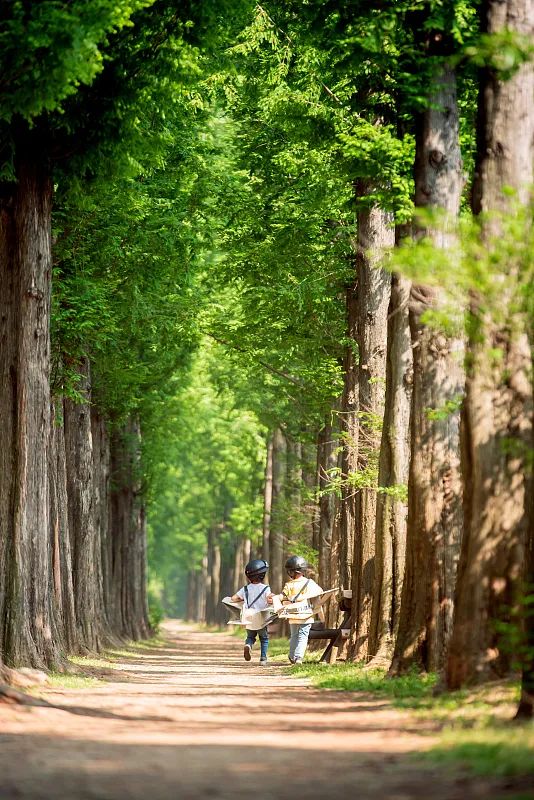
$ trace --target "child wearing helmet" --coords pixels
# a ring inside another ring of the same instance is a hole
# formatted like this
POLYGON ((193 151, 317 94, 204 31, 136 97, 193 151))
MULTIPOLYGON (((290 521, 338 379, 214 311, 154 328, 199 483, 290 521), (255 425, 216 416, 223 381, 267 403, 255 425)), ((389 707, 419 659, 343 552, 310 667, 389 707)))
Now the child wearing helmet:
MULTIPOLYGON (((285 561, 285 569, 290 579, 285 585, 278 599, 284 603, 296 603, 319 595, 324 591, 311 577, 307 577, 309 566, 304 558, 294 554, 285 561)), ((289 660, 292 664, 301 664, 303 660, 307 647, 309 635, 314 618, 313 612, 310 606, 308 616, 306 610, 295 616, 288 616, 290 628, 290 637, 289 660)), ((273 595, 268 596, 268 602, 272 604, 273 595)))
MULTIPOLYGON (((261 611, 269 608, 267 598, 270 594, 270 586, 263 582, 269 565, 264 559, 253 559, 245 566, 245 574, 249 583, 240 589, 230 598, 234 602, 243 601, 245 608, 261 611)), ((258 635, 260 642, 260 665, 265 666, 268 662, 267 657, 269 640, 267 626, 260 630, 253 630, 247 629, 247 635, 244 647, 244 659, 250 662, 252 648, 258 635)))

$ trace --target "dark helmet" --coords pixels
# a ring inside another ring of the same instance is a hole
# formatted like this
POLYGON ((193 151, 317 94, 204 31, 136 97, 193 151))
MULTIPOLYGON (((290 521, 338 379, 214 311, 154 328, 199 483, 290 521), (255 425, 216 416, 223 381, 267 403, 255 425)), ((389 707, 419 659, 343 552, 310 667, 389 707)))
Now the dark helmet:
POLYGON ((268 562, 263 559, 253 559, 246 565, 245 570, 245 574, 249 579, 262 578, 264 577, 269 567, 268 562))
POLYGON ((306 560, 302 557, 297 555, 293 555, 288 558, 285 563, 285 568, 290 577, 294 577, 294 573, 299 573, 303 574, 308 570, 309 566, 306 560))

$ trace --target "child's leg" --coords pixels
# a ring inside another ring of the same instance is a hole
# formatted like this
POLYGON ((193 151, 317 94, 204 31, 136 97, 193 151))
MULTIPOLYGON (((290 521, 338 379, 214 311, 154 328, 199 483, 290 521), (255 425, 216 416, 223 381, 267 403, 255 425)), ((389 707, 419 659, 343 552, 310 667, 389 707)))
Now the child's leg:
POLYGON ((244 647, 243 656, 246 661, 251 661, 251 649, 255 642, 256 638, 256 631, 247 629, 247 635, 244 647))
POLYGON ((290 661, 295 659, 295 651, 297 646, 299 630, 300 627, 298 623, 290 623, 290 636, 289 657, 290 661))
POLYGON ((296 634, 296 645, 294 649, 294 660, 302 660, 306 651, 310 631, 312 622, 296 626, 297 629, 296 634))
POLYGON ((263 661, 267 660, 267 656, 269 640, 268 629, 266 627, 261 630, 258 633, 260 641, 260 660, 263 661))

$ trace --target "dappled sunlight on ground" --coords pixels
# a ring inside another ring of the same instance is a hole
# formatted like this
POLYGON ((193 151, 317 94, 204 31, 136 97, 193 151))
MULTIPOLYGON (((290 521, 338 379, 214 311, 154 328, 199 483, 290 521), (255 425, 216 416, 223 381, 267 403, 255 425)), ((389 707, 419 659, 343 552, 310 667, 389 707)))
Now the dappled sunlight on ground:
POLYGON ((280 666, 261 667, 254 661, 247 665, 242 658, 242 642, 226 634, 200 631, 173 621, 165 625, 166 644, 117 653, 105 683, 81 689, 46 689, 45 698, 64 708, 0 708, 0 799, 52 800, 162 800, 217 797, 300 798, 350 798, 398 800, 429 797, 429 785, 433 800, 463 800, 468 797, 503 798, 523 784, 470 778, 421 763, 413 754, 427 749, 435 740, 436 724, 396 710, 383 698, 313 689, 305 679, 286 675, 280 666))

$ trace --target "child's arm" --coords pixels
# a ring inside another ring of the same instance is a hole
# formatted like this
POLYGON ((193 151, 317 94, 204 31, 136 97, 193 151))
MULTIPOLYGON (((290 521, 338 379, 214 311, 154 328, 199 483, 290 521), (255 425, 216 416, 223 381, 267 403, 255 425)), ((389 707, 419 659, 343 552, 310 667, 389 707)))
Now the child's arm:
POLYGON ((281 593, 277 595, 273 594, 268 595, 267 597, 267 601, 269 605, 272 605, 274 596, 275 597, 279 597, 277 598, 282 602, 288 602, 288 599, 285 592, 286 590, 287 584, 285 584, 283 589, 281 593))
POLYGON ((231 601, 234 602, 244 602, 244 587, 243 587, 238 590, 238 592, 233 595, 232 594, 231 601))

